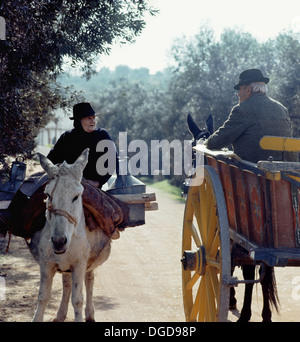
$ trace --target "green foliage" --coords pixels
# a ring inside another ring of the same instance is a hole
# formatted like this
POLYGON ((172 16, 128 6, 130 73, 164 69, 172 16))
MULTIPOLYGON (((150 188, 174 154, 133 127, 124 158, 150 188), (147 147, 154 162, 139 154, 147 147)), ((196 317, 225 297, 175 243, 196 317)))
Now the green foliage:
MULTIPOLYGON (((151 76, 146 68, 133 70, 126 66, 118 66, 114 72, 104 68, 99 73, 95 74, 95 63, 99 55, 109 53, 111 46, 117 41, 124 43, 132 42, 145 26, 143 15, 147 12, 154 13, 145 0, 32 0, 0 1, 0 15, 6 19, 7 29, 7 39, 0 42, 0 156, 6 154, 29 153, 34 146, 33 141, 40 128, 48 122, 53 108, 70 106, 75 101, 86 99, 101 113, 100 124, 108 129, 116 142, 119 132, 127 131, 129 140, 138 139, 146 141, 150 147, 150 141, 155 139, 182 140, 191 138, 186 125, 186 114, 191 113, 199 125, 204 126, 209 113, 214 116, 215 130, 225 121, 231 108, 239 100, 233 88, 241 71, 247 68, 257 67, 270 76, 269 95, 286 105, 293 123, 295 136, 300 136, 300 36, 294 32, 283 32, 274 39, 261 43, 250 34, 231 29, 225 30, 218 40, 210 26, 202 26, 196 36, 189 40, 185 38, 176 40, 172 48, 173 67, 151 76), (68 76, 60 77, 65 61, 81 73, 83 77, 68 76), (74 84, 75 91, 69 88, 68 84, 74 84), (83 95, 77 92, 83 89, 83 95)), ((185 177, 170 177, 173 184, 179 185, 185 177)))
POLYGON ((274 40, 267 43, 266 46, 270 51, 270 56, 274 57, 269 61, 273 64, 269 67, 271 77, 270 86, 270 94, 285 105, 288 109, 293 125, 295 137, 300 137, 300 44, 299 35, 292 32, 286 32, 281 34, 274 40))
POLYGON ((81 77, 68 75, 59 78, 59 82, 63 85, 74 84, 76 90, 83 91, 85 99, 92 103, 97 112, 101 113, 100 120, 100 124, 108 129, 112 137, 117 141, 119 132, 127 132, 129 141, 133 139, 142 139, 149 143, 153 139, 163 139, 168 136, 169 128, 166 123, 171 113, 166 114, 170 107, 170 103, 167 91, 167 87, 170 75, 167 71, 158 73, 154 75, 150 75, 148 69, 143 68, 133 70, 126 66, 118 66, 114 72, 104 68, 96 75, 87 80, 81 77))
POLYGON ((181 196, 181 190, 177 187, 172 185, 167 181, 169 180, 164 180, 162 181, 156 182, 150 185, 154 188, 157 189, 158 189, 166 193, 172 198, 180 201, 184 201, 184 200, 181 196))
POLYGON ((264 73, 269 75, 271 79, 269 86, 269 95, 285 104, 289 110, 290 116, 295 125, 294 133, 298 137, 300 132, 296 123, 299 119, 299 111, 300 105, 299 101, 300 73, 300 42, 293 32, 286 32, 281 34, 275 39, 260 44, 251 34, 232 30, 225 30, 218 41, 214 36, 213 31, 206 27, 202 27, 198 35, 191 41, 177 41, 173 47, 173 55, 177 65, 173 69, 173 75, 171 84, 173 97, 176 104, 173 116, 180 124, 175 132, 177 136, 182 136, 181 128, 184 123, 187 113, 191 113, 199 124, 204 125, 206 119, 209 114, 213 115, 216 129, 226 120, 232 106, 237 103, 238 99, 233 88, 237 81, 240 72, 248 68, 260 68, 264 73))
POLYGON ((86 77, 90 77, 94 72, 94 62, 100 54, 109 53, 111 45, 117 40, 121 43, 126 43, 134 41, 134 37, 141 32, 145 24, 143 17, 145 12, 155 13, 144 0, 22 0, 0 1, 0 14, 6 21, 6 40, 0 42, 0 78, 1 82, 0 93, 0 156, 5 154, 30 153, 34 145, 33 141, 38 131, 49 119, 52 108, 64 107, 78 99, 78 95, 64 89, 56 83, 56 78, 62 70, 64 61, 68 61, 73 68, 80 69, 86 77))
MULTIPOLYGON (((146 141, 150 147, 150 141, 156 139, 160 140, 166 139, 170 142, 175 139, 188 140, 192 138, 187 129, 186 120, 187 113, 191 113, 200 127, 204 127, 207 116, 212 113, 216 130, 228 117, 231 107, 239 101, 233 86, 237 83, 240 72, 248 68, 259 68, 272 79, 268 85, 269 95, 281 102, 288 108, 294 127, 295 136, 300 136, 300 43, 299 36, 292 32, 284 32, 274 39, 262 43, 256 40, 251 34, 230 29, 224 31, 218 40, 209 26, 202 26, 198 35, 189 40, 185 38, 176 40, 172 49, 172 56, 174 60, 174 67, 156 75, 150 75, 147 69, 132 70, 125 66, 120 66, 113 72, 103 68, 98 75, 91 78, 88 82, 81 80, 80 87, 85 89, 87 99, 93 103, 99 112, 103 113, 100 124, 106 127, 112 134, 113 138, 117 141, 119 131, 126 131, 128 135, 128 142, 133 139, 140 139, 146 141)), ((186 176, 170 176, 171 183, 177 186, 181 185, 186 176)))

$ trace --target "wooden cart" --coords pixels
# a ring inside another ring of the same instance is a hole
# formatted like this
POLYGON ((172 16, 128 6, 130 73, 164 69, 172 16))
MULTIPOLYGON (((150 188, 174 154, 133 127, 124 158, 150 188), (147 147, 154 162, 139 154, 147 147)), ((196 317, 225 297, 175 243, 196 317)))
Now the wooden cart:
MULTIPOLYGON (((231 267, 249 264, 259 264, 271 266, 300 266, 300 163, 263 161, 255 164, 241 160, 231 151, 210 151, 202 145, 198 145, 194 148, 199 152, 205 154, 205 165, 196 172, 189 187, 186 202, 183 226, 182 249, 182 275, 184 308, 187 321, 227 321, 230 286, 236 286, 243 281, 231 276, 231 267)), ((264 137, 261 141, 261 147, 270 150, 293 151, 300 151, 300 140, 275 137, 264 137)))

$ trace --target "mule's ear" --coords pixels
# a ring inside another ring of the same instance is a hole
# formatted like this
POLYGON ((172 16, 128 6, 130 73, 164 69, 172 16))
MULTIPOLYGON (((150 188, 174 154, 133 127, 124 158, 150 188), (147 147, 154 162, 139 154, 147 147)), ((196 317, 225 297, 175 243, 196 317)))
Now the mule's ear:
POLYGON ((212 115, 209 115, 206 121, 206 125, 207 129, 210 134, 211 135, 212 135, 214 130, 213 125, 213 119, 212 115))
POLYGON ((39 153, 37 153, 40 161, 40 163, 43 169, 45 170, 49 177, 50 178, 56 174, 58 170, 58 167, 51 162, 48 158, 43 155, 39 153))
POLYGON ((189 131, 191 132, 195 140, 198 140, 198 138, 202 132, 202 130, 200 130, 194 121, 191 115, 192 114, 188 114, 187 119, 187 123, 189 131))
POLYGON ((88 162, 89 148, 85 149, 75 162, 73 165, 74 165, 76 172, 80 173, 78 175, 79 179, 80 178, 82 177, 82 173, 88 162))

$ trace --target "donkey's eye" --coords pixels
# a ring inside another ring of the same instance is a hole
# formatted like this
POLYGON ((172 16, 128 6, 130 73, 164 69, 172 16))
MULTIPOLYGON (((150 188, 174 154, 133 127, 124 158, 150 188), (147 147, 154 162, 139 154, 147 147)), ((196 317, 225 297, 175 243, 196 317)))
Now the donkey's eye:
POLYGON ((75 202, 78 198, 79 196, 78 195, 74 197, 72 201, 73 202, 75 202))

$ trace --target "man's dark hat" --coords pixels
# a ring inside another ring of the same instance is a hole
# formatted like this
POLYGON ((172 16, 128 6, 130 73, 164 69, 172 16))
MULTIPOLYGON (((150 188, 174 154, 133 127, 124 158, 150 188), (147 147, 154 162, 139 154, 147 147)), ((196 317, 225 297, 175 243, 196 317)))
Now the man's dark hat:
POLYGON ((79 103, 73 106, 73 117, 70 117, 71 120, 79 120, 86 117, 91 116, 95 116, 95 112, 90 103, 82 102, 83 103, 79 103))
POLYGON ((243 85, 249 84, 253 82, 263 82, 267 84, 268 83, 270 79, 266 77, 264 77, 261 70, 259 69, 249 69, 242 72, 239 77, 239 83, 233 87, 235 88, 233 89, 239 90, 240 86, 243 85))

